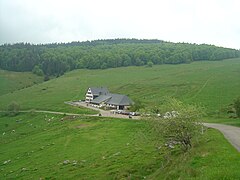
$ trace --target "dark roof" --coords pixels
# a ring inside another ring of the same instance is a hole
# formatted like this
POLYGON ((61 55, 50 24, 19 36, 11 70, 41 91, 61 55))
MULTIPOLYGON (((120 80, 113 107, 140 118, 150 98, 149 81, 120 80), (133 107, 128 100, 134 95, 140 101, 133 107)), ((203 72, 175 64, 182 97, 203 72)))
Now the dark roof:
POLYGON ((93 95, 105 95, 109 93, 108 89, 104 87, 90 87, 91 90, 93 95))
POLYGON ((111 98, 111 96, 107 95, 101 95, 97 97, 91 101, 91 103, 98 104, 103 103, 101 102, 105 102, 111 98))
POLYGON ((128 106, 134 103, 133 102, 130 98, 127 97, 129 96, 118 94, 112 94, 110 93, 106 95, 101 95, 98 97, 97 97, 90 102, 94 104, 99 104, 103 102, 106 102, 107 104, 118 105, 118 106, 121 105, 128 106))
POLYGON ((110 101, 107 101, 108 104, 117 105, 123 105, 127 106, 133 104, 133 102, 128 96, 119 94, 109 94, 111 97, 112 98, 108 100, 110 101))

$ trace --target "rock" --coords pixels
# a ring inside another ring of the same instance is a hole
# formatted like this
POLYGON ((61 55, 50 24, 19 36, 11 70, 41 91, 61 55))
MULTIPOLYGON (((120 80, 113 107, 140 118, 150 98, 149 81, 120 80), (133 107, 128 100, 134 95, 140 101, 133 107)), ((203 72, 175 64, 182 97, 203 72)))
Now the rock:
POLYGON ((113 154, 113 156, 117 156, 121 154, 121 152, 116 152, 118 153, 113 154))
POLYGON ((7 160, 2 163, 5 165, 11 162, 11 160, 7 160))
POLYGON ((26 168, 22 168, 22 171, 26 171, 27 169, 26 168))
POLYGON ((73 160, 73 166, 77 165, 77 161, 75 160, 73 160))
POLYGON ((63 163, 65 165, 69 164, 70 161, 68 160, 64 160, 63 163))

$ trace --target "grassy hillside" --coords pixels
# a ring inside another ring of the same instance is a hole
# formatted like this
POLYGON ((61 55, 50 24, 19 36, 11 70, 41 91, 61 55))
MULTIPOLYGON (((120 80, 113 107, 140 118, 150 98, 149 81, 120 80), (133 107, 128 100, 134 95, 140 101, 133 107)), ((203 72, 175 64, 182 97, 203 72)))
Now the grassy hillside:
POLYGON ((216 179, 226 178, 233 179, 240 179, 240 174, 239 169, 240 163, 239 159, 240 157, 239 153, 226 141, 221 134, 213 130, 208 131, 200 140, 201 146, 195 145, 189 154, 180 155, 175 152, 172 157, 172 162, 166 166, 166 161, 163 157, 165 153, 162 148, 159 149, 156 142, 147 131, 145 121, 137 121, 129 120, 93 117, 89 118, 85 117, 75 118, 66 116, 62 116, 38 114, 21 114, 15 117, 0 117, 0 132, 1 136, 0 143, 0 163, 1 168, 0 179, 40 179, 38 178, 48 179, 143 179, 148 176, 151 179, 160 179, 164 178, 173 179, 183 178, 216 179))
POLYGON ((43 82, 43 77, 40 77, 33 74, 29 72, 16 72, 1 70, 0 68, 0 96, 18 90, 29 87, 36 84, 43 82))
POLYGON ((173 156, 171 161, 166 168, 159 168, 156 172, 149 176, 149 179, 209 179, 240 179, 240 173, 239 169, 240 163, 239 158, 240 160, 240 153, 229 144, 221 133, 217 132, 216 130, 210 129, 204 136, 200 144, 191 149, 189 153, 173 156))
POLYGON ((0 179, 18 178, 25 179, 53 178, 62 179, 74 178, 77 179, 85 177, 85 179, 103 179, 112 177, 118 179, 130 176, 137 178, 143 177, 157 169, 157 165, 160 164, 162 158, 156 149, 153 141, 147 143, 143 140, 141 130, 144 126, 143 121, 138 121, 122 120, 98 118, 94 117, 90 118, 76 118, 64 116, 35 115, 24 114, 12 118, 6 117, 2 117, 0 123, 0 131, 1 135, 5 132, 0 141, 0 156, 1 168, 0 179), (64 164, 64 160, 70 160, 68 164, 64 164), (4 165, 3 164, 6 160, 12 161, 4 165))
MULTIPOLYGON (((37 179, 41 178, 48 179, 78 179, 82 178, 89 179, 170 179, 192 179, 196 178, 203 179, 239 179, 240 154, 224 139, 224 136, 215 130, 208 130, 199 141, 200 145, 195 143, 190 152, 181 155, 176 151, 172 155, 167 165, 163 148, 158 148, 157 142, 148 131, 145 121, 138 121, 97 117, 73 117, 58 115, 23 113, 14 117, 4 116, 0 114, 0 167, 0 179, 37 179)), ((233 59, 224 61, 210 62, 209 61, 178 65, 161 65, 150 68, 142 67, 131 67, 101 70, 76 70, 58 78, 0 96, 0 109, 5 109, 12 100, 17 101, 23 109, 37 109, 70 112, 77 112, 85 114, 93 113, 90 109, 74 108, 64 104, 64 101, 83 99, 88 86, 107 86, 111 92, 127 94, 134 100, 138 99, 146 106, 153 106, 159 104, 164 96, 172 96, 188 103, 195 103, 205 106, 208 114, 216 114, 229 105, 240 93, 240 59, 233 59)), ((23 79, 20 75, 14 79, 17 85, 23 79)), ((226 123, 228 119, 222 119, 221 123, 226 123)), ((230 124, 239 125, 231 120, 230 124)), ((26 82, 31 82, 29 78, 25 78, 26 82)), ((207 121, 213 121, 210 117, 207 121)), ((6 83, 11 84, 7 79, 6 83)))
POLYGON ((17 91, 0 97, 0 108, 3 110, 10 101, 15 100, 19 103, 23 109, 36 109, 70 111, 75 111, 63 103, 65 101, 83 99, 87 87, 92 86, 105 86, 109 88, 112 93, 121 93, 129 95, 134 100, 138 99, 143 102, 146 106, 153 106, 159 103, 164 96, 170 96, 175 97, 187 103, 195 103, 204 106, 209 114, 215 114, 225 108, 239 95, 240 89, 240 83, 239 79, 240 75, 240 59, 231 59, 233 60, 228 60, 212 62, 208 61, 195 62, 190 64, 172 65, 156 65, 151 68, 143 67, 131 67, 102 70, 77 70, 70 72, 63 76, 38 85, 17 91))

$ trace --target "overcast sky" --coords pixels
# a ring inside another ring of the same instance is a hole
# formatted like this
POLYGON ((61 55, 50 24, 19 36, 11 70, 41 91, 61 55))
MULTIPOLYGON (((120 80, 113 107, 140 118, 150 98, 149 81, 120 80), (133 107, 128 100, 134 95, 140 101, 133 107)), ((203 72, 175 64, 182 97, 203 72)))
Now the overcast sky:
POLYGON ((168 41, 177 42, 204 43, 240 49, 240 15, 239 11, 240 5, 240 0, 0 0, 0 44, 21 42, 40 43, 82 41, 99 39, 122 38, 157 39, 168 41))

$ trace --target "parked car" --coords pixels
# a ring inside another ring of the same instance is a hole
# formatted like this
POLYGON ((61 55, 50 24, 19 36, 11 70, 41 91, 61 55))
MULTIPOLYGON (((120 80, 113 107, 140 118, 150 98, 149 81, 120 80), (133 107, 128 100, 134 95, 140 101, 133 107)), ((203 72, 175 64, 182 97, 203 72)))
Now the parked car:
POLYGON ((139 116, 141 114, 137 112, 129 112, 129 115, 134 116, 139 116))

